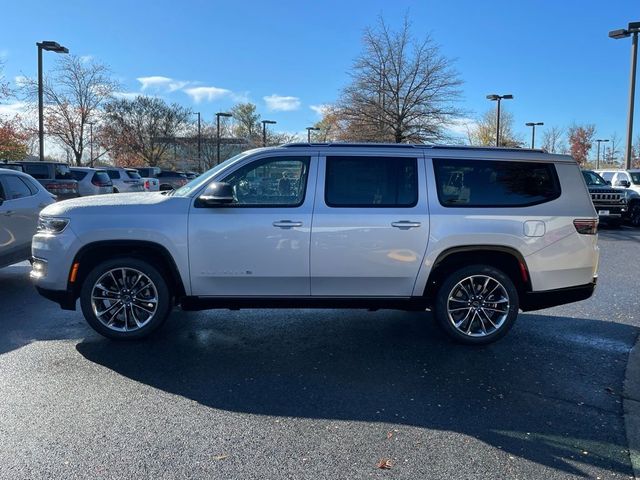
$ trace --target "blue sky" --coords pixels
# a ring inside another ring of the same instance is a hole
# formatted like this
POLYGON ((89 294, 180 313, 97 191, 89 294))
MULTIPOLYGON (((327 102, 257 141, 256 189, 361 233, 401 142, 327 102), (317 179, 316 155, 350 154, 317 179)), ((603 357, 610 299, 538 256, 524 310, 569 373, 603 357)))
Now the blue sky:
MULTIPOLYGON (((143 92, 160 95, 200 111, 206 119, 244 98, 256 103, 262 117, 277 120, 276 130, 298 132, 319 119, 312 107, 333 102, 348 79, 347 72, 359 49, 363 29, 382 15, 391 26, 398 26, 407 11, 417 38, 430 33, 448 57, 456 58, 456 66, 464 82, 461 105, 472 117, 491 107, 485 96, 489 93, 512 93, 516 98, 504 106, 514 113, 517 129, 528 138, 527 121, 544 121, 546 125, 566 126, 574 121, 596 123, 599 137, 606 138, 615 132, 623 139, 626 125, 629 74, 630 40, 612 40, 607 37, 608 30, 625 27, 629 21, 640 21, 640 4, 635 0, 596 0, 486 1, 471 0, 427 1, 384 0, 295 2, 291 1, 108 1, 98 2, 61 0, 54 2, 28 0, 4 4, 0 49, 7 79, 36 73, 36 40, 56 40, 78 55, 91 56, 109 65, 127 92, 143 92)), ((45 67, 53 64, 55 53, 45 57, 45 67)))

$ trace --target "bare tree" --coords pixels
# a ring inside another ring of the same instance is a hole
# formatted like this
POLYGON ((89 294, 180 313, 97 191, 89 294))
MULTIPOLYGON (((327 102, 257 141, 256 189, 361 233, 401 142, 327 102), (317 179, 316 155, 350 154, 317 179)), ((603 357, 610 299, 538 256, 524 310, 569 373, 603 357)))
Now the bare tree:
POLYGON ((616 165, 620 153, 621 139, 617 132, 615 132, 609 137, 609 141, 605 146, 606 150, 603 151, 603 161, 608 165, 616 165))
POLYGON ((563 149, 564 141, 563 143, 564 129, 557 126, 551 126, 546 128, 543 132, 542 137, 542 148, 546 151, 550 153, 560 153, 563 149))
MULTIPOLYGON (((486 111, 475 123, 468 127, 468 137, 470 145, 494 146, 496 143, 496 135, 497 113, 493 108, 486 111)), ((513 131, 514 121, 512 113, 503 109, 500 116, 500 140, 501 146, 512 147, 518 147, 523 145, 523 139, 513 131)))
POLYGON ((440 140, 446 137, 446 129, 461 113, 454 105, 459 98, 462 82, 452 65, 452 61, 441 54, 439 46, 429 37, 418 43, 411 34, 409 20, 405 17, 404 23, 398 32, 391 32, 381 17, 376 28, 366 28, 363 39, 363 51, 355 61, 350 73, 351 83, 342 90, 337 110, 345 125, 343 136, 350 140, 402 142, 424 142, 440 140))
MULTIPOLYGON (((81 165, 84 151, 87 144, 88 123, 95 120, 103 104, 110 99, 118 84, 111 77, 110 71, 105 65, 92 61, 88 61, 72 55, 64 55, 57 60, 57 64, 51 75, 44 78, 43 83, 45 126, 46 133, 55 137, 62 146, 72 152, 73 159, 77 165, 81 165)), ((36 79, 30 78, 25 80, 23 88, 35 107, 37 99, 38 84, 36 79)))
POLYGON ((187 129, 191 111, 177 104, 167 104, 163 99, 139 96, 132 100, 126 99, 113 100, 105 105, 105 116, 101 134, 101 141, 118 163, 125 165, 135 165, 143 162, 151 166, 159 165, 179 134, 187 129))

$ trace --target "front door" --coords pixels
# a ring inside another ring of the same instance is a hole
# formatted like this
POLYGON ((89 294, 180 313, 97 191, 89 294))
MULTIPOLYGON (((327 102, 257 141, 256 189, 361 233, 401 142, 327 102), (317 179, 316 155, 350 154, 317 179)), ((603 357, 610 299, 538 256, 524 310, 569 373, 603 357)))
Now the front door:
POLYGON ((223 177, 215 180, 230 183, 235 191, 234 203, 215 208, 202 208, 192 205, 189 217, 189 256, 192 294, 198 296, 310 296, 309 265, 309 247, 317 158, 312 156, 272 156, 251 159, 223 177))
POLYGON ((318 180, 311 241, 311 291, 313 296, 377 296, 411 296, 414 285, 428 241, 429 223, 424 163, 423 156, 414 154, 400 156, 370 156, 338 155, 321 158, 318 180))
POLYGON ((0 263, 6 264, 10 261, 27 259, 30 255, 31 239, 36 232, 39 211, 42 207, 34 193, 38 192, 18 175, 7 174, 0 176, 0 195, 4 200, 0 208, 0 263))

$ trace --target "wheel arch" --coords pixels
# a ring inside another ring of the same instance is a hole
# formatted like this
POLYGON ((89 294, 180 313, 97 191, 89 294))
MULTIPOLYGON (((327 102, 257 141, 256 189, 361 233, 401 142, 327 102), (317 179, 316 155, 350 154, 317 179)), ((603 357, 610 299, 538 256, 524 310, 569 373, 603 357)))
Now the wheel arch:
POLYGON ((184 283, 173 257, 165 247, 152 241, 134 240, 107 240, 93 242, 82 247, 78 252, 73 260, 72 269, 78 265, 74 280, 72 282, 73 272, 70 276, 68 290, 73 293, 74 298, 78 298, 83 281, 94 267, 103 261, 114 257, 125 256, 133 257, 148 261, 163 274, 167 277, 169 285, 174 296, 178 300, 186 295, 186 291, 184 283))
POLYGON ((492 266, 502 271, 511 278, 519 294, 531 291, 531 280, 526 262, 522 254, 512 247, 487 245, 476 245, 472 246, 462 246, 449 248, 440 253, 433 264, 423 294, 426 301, 431 307, 440 286, 445 278, 452 272, 465 266, 476 264, 483 264, 492 266))

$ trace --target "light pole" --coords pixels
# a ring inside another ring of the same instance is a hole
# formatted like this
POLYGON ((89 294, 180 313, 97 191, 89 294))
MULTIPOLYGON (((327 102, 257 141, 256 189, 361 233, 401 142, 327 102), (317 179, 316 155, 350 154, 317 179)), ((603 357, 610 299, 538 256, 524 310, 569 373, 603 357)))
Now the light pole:
POLYGON ((38 49, 38 98, 39 106, 38 104, 39 122, 39 160, 44 161, 44 142, 43 97, 43 84, 42 51, 44 50, 59 53, 67 53, 69 52, 68 48, 62 46, 56 42, 51 41, 36 42, 38 49))
POLYGON ((609 32, 609 37, 615 39, 620 39, 632 36, 631 64, 630 77, 629 103, 628 110, 627 139, 625 157, 625 169, 631 169, 632 145, 633 122, 634 110, 635 84, 637 59, 638 39, 638 34, 640 31, 640 22, 630 22, 627 29, 622 29, 614 30, 609 32))
POLYGON ((306 127, 308 140, 308 143, 311 143, 311 131, 318 131, 321 129, 317 127, 306 127))
POLYGON ((95 122, 87 122, 90 127, 90 167, 93 168, 94 166, 93 145, 93 126, 95 122))
POLYGON ((201 112, 193 112, 197 114, 198 120, 198 132, 197 137, 198 157, 198 172, 202 174, 201 155, 201 112))
POLYGON ((509 94, 503 95, 491 94, 486 96, 486 98, 492 101, 497 101, 497 114, 496 137, 496 146, 499 146, 500 134, 500 112, 501 100, 505 99, 513 99, 513 95, 509 94))
POLYGON ((278 122, 271 120, 263 120, 261 121, 263 128, 263 147, 266 147, 266 125, 269 124, 275 124, 278 122))
POLYGON ((596 169, 599 169, 600 155, 600 144, 603 142, 609 142, 609 140, 607 139, 598 139, 596 140, 597 144, 597 154, 596 169))
POLYGON ((217 139, 216 144, 217 142, 216 149, 217 153, 216 158, 216 164, 220 164, 220 117, 230 117, 233 115, 232 114, 224 112, 218 112, 214 115, 216 115, 216 121, 217 139))
POLYGON ((524 125, 531 127, 532 127, 532 132, 531 149, 535 149, 535 132, 536 126, 541 126, 545 124, 542 122, 528 122, 524 125))

